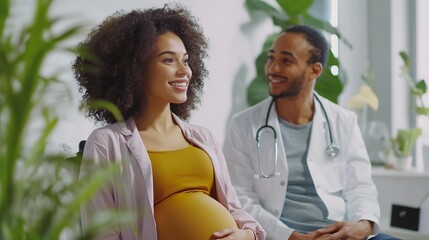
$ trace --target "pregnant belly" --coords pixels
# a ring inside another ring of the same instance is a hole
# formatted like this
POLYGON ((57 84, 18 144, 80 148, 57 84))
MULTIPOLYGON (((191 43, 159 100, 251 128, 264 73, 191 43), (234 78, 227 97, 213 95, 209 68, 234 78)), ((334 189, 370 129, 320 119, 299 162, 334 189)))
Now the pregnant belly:
POLYGON ((155 206, 155 218, 157 226, 158 238, 160 240, 187 239, 188 240, 209 240, 212 233, 225 228, 237 228, 237 226, 229 211, 221 204, 211 197, 201 192, 188 192, 173 195, 159 203, 155 206))

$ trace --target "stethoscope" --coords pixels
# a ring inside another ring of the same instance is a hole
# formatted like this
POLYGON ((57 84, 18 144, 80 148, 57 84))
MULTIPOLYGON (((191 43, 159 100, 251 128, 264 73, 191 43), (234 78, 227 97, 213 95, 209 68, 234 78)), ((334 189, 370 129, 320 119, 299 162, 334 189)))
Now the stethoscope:
MULTIPOLYGON (((259 174, 255 174, 255 178, 271 178, 280 174, 276 171, 278 159, 277 134, 276 130, 272 126, 268 125, 269 116, 272 106, 276 99, 277 98, 273 98, 270 104, 267 112, 265 124, 258 129, 256 133, 256 139, 258 155, 259 174), (260 155, 261 141, 261 137, 265 132, 273 134, 274 148, 274 163, 272 171, 268 174, 263 171, 261 164, 260 155)), ((330 144, 326 148, 325 152, 328 157, 332 159, 336 158, 338 155, 340 150, 339 146, 335 144, 333 138, 332 134, 331 127, 326 111, 321 101, 318 96, 314 93, 314 98, 316 99, 320 106, 326 120, 324 123, 326 137, 326 141, 330 144)))

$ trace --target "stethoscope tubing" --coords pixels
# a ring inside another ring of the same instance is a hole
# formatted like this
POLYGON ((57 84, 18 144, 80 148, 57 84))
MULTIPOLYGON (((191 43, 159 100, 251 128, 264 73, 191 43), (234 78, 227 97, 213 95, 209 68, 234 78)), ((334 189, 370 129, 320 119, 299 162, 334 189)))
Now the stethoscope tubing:
MULTIPOLYGON (((270 104, 266 115, 265 124, 258 129, 256 133, 256 138, 258 154, 259 174, 255 174, 255 178, 270 178, 279 175, 279 173, 276 173, 277 159, 277 132, 273 127, 268 124, 269 116, 273 105, 277 98, 273 98, 270 104), (259 155, 260 141, 261 132, 266 129, 270 129, 273 134, 274 138, 275 154, 274 166, 273 170, 270 174, 266 174, 262 169, 261 162, 259 155)), ((334 142, 331 126, 327 113, 321 101, 315 92, 313 95, 319 104, 321 108, 326 121, 327 127, 326 131, 328 132, 326 135, 330 137, 327 140, 329 143, 326 149, 326 155, 330 158, 336 158, 339 153, 339 147, 334 142)))

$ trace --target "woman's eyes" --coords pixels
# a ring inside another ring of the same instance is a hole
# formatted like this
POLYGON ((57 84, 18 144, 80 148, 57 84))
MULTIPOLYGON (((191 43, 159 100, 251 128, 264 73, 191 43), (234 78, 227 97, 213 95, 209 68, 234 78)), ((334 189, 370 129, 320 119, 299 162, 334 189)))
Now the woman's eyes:
POLYGON ((162 61, 165 63, 170 64, 174 62, 175 61, 171 58, 167 58, 162 61))
MULTIPOLYGON (((171 64, 174 63, 174 59, 172 58, 167 58, 162 61, 167 64, 171 64)), ((183 64, 188 65, 189 61, 188 59, 184 59, 183 62, 183 64)))

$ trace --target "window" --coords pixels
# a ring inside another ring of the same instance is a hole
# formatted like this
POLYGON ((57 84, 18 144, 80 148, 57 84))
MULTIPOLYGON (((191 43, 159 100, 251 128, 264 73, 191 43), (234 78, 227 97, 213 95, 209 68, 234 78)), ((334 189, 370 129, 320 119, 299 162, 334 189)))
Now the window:
MULTIPOLYGON (((429 42, 429 18, 427 17, 427 13, 429 10, 429 1, 423 0, 417 0, 416 5, 416 44, 417 42, 416 51, 416 75, 417 79, 424 79, 428 85, 429 83, 429 68, 426 66, 429 61, 429 47, 427 43, 429 42)), ((423 136, 418 140, 420 141, 417 146, 417 149, 421 149, 423 145, 429 146, 429 116, 418 116, 417 119, 417 126, 421 127, 423 131, 423 136)), ((423 101, 425 106, 429 108, 429 92, 424 95, 423 101)), ((420 156, 421 150, 416 152, 418 158, 429 158, 429 156, 420 156)), ((424 166, 425 168, 429 168, 429 166, 424 166)))

